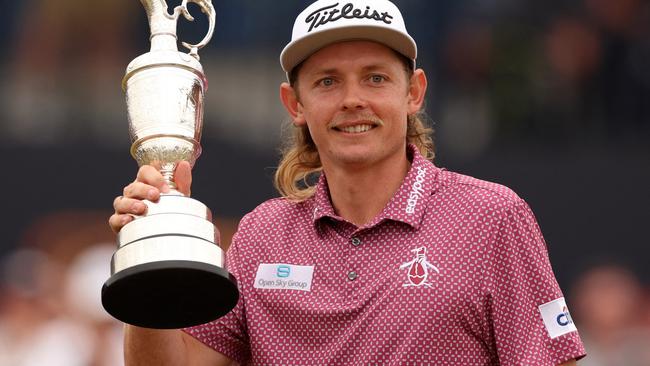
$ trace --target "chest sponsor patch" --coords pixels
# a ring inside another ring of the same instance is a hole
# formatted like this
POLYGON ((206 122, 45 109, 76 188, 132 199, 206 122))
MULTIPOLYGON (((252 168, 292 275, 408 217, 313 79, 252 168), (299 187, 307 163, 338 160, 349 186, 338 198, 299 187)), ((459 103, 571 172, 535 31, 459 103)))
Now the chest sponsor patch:
POLYGON ((314 266, 295 265, 280 263, 271 264, 261 263, 258 268, 255 279, 254 288, 261 289, 283 289, 303 291, 311 291, 311 287, 313 275, 314 266))
POLYGON ((564 297, 562 297, 539 306, 539 310, 541 314, 543 321, 551 339, 556 338, 560 336, 577 330, 568 310, 564 297))

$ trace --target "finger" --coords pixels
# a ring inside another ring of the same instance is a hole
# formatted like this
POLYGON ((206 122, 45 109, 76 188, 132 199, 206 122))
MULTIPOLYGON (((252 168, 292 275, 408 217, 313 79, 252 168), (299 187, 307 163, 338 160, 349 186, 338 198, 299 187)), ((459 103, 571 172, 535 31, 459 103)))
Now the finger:
POLYGON ((121 196, 116 198, 113 205, 115 210, 115 214, 124 214, 143 215, 147 212, 147 207, 145 203, 138 199, 129 198, 121 196))
POLYGON ((129 198, 133 198, 141 200, 147 199, 151 201, 157 201, 160 196, 160 190, 153 186, 140 182, 136 181, 131 183, 124 188, 123 192, 123 196, 129 198))
POLYGON ((130 222, 134 219, 131 215, 123 215, 113 214, 109 219, 108 223, 114 233, 118 233, 122 228, 124 226, 130 222))
POLYGON ((174 178, 178 191, 182 193, 187 196, 190 196, 191 192, 191 187, 192 179, 191 168, 190 164, 186 161, 182 161, 178 163, 175 171, 174 178))
POLYGON ((163 192, 167 192, 169 189, 160 171, 152 166, 148 165, 143 165, 138 171, 136 179, 136 182, 144 183, 149 185, 155 187, 163 192))

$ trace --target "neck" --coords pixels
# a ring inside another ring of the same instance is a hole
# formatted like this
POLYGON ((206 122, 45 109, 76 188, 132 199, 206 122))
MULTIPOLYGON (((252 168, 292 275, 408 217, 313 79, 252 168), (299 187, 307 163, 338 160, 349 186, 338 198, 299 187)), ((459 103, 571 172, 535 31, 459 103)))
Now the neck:
POLYGON ((360 227, 368 223, 381 212, 401 185, 410 167, 410 163, 405 154, 390 161, 386 161, 370 166, 332 166, 323 162, 323 168, 327 177, 331 200, 335 211, 338 215, 360 227))

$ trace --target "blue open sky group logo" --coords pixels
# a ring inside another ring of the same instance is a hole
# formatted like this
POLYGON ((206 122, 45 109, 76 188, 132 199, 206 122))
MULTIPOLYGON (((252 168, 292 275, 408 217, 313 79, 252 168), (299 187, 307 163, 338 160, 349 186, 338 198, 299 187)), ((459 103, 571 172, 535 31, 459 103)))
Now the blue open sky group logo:
POLYGON ((286 278, 290 276, 291 272, 291 267, 287 265, 280 265, 277 267, 277 271, 276 273, 277 277, 284 278, 286 278))

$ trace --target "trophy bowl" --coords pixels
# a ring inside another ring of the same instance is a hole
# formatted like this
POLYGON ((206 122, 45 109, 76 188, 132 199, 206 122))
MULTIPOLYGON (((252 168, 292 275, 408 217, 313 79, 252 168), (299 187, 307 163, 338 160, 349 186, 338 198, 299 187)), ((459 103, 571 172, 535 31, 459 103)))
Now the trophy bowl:
POLYGON ((171 189, 169 193, 162 194, 158 202, 144 201, 148 208, 146 215, 137 217, 122 228, 118 236, 118 247, 111 260, 111 276, 102 287, 102 303, 107 312, 123 322, 141 327, 163 329, 181 328, 205 323, 223 316, 235 306, 239 297, 236 280, 225 268, 225 255, 219 244, 219 233, 212 221, 212 213, 204 204, 177 191, 174 181, 174 171, 180 161, 188 161, 192 167, 201 153, 200 141, 203 117, 203 98, 208 85, 196 50, 207 43, 213 32, 215 15, 210 0, 186 0, 169 15, 165 0, 141 0, 147 13, 151 29, 151 51, 134 59, 128 66, 122 84, 126 97, 130 135, 132 142, 131 153, 139 166, 150 165, 158 169, 171 189), (210 20, 209 34, 197 45, 182 43, 191 50, 188 55, 177 51, 176 22, 180 14, 191 20, 187 7, 187 1, 197 3, 210 20))

